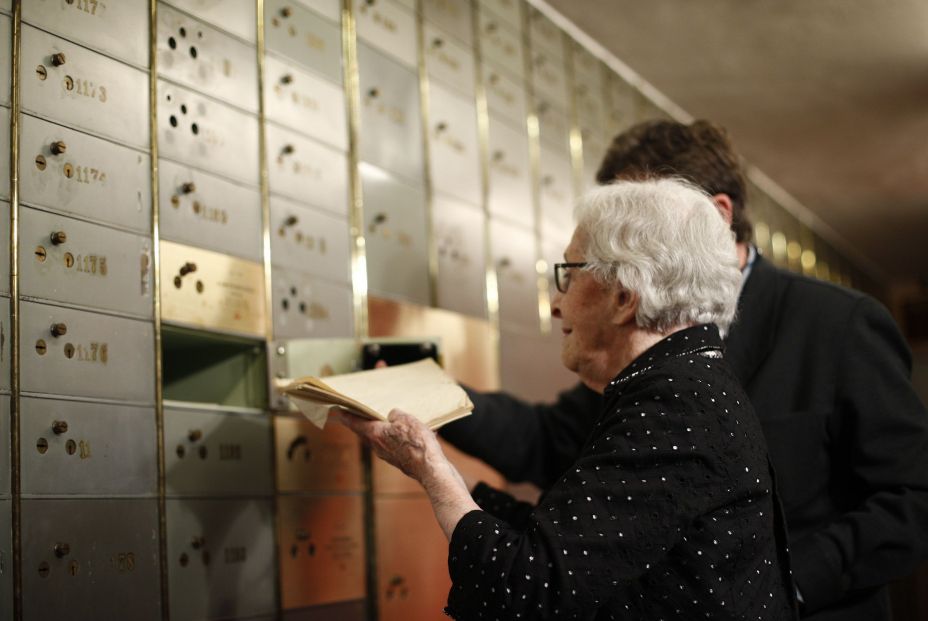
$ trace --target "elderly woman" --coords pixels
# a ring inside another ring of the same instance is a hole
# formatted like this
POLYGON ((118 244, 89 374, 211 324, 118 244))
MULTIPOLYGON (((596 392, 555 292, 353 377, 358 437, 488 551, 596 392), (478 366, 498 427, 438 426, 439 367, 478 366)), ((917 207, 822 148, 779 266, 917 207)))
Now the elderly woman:
POLYGON ((471 494, 430 431, 412 417, 394 410, 387 424, 345 416, 345 423, 370 442, 377 454, 420 482, 428 494, 441 527, 450 540, 449 565, 453 584, 446 612, 456 619, 711 619, 783 620, 795 617, 783 529, 760 428, 751 407, 724 360, 718 328, 727 328, 734 315, 740 279, 731 231, 706 195, 683 182, 668 179, 618 183, 591 191, 581 199, 575 211, 577 226, 562 262, 554 266, 556 288, 551 311, 562 322, 562 362, 592 388, 604 393, 604 408, 576 462, 533 508, 482 484, 471 494))

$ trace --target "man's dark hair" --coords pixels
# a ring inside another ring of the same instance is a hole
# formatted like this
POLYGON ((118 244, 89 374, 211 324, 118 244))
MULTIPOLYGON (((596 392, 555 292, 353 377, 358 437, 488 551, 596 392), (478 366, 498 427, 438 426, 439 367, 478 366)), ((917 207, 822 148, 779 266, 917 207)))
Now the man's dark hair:
POLYGON ((733 203, 732 228, 738 242, 751 241, 752 228, 745 212, 746 186, 741 164, 724 129, 708 121, 700 120, 688 125, 673 121, 655 120, 640 123, 615 137, 602 161, 596 176, 597 183, 607 184, 619 178, 634 179, 674 176, 689 180, 711 195, 726 194, 733 203))

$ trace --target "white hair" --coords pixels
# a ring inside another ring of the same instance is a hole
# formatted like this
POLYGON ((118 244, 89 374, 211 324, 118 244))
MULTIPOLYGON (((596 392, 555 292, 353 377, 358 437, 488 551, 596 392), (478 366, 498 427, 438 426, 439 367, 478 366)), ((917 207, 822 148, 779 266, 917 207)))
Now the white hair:
POLYGON ((579 199, 574 212, 578 232, 586 237, 586 267, 601 283, 636 293, 639 299, 635 322, 642 328, 664 333, 672 329, 692 324, 713 323, 726 330, 734 318, 741 281, 734 234, 708 195, 689 182, 671 178, 642 181, 620 181, 591 190, 579 199))

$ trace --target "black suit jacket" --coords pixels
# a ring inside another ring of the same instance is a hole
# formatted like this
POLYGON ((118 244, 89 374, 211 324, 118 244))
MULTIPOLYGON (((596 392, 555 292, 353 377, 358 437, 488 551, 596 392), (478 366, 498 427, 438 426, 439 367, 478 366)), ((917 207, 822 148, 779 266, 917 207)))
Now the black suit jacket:
MULTIPOLYGON (((928 414, 910 384, 911 356, 890 315, 880 304, 860 293, 779 270, 759 256, 739 300, 739 314, 726 342, 726 357, 742 382, 762 423, 790 533, 794 577, 805 602, 804 617, 816 621, 881 621, 891 618, 885 583, 908 574, 928 555, 928 414)), ((581 385, 562 394, 555 405, 530 405, 505 394, 472 394, 476 415, 445 427, 441 434, 452 443, 486 461, 513 481, 527 480, 547 488, 575 459, 602 404, 602 397, 581 385)))

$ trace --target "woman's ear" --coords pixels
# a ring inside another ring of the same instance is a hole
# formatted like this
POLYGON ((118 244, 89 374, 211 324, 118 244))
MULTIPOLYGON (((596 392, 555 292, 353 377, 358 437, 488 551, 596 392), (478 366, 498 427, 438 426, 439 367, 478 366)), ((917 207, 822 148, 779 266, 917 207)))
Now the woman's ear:
POLYGON ((616 298, 616 304, 613 321, 615 325, 623 325, 635 322, 639 299, 638 295, 634 292, 626 289, 620 289, 616 298))

